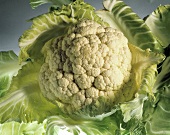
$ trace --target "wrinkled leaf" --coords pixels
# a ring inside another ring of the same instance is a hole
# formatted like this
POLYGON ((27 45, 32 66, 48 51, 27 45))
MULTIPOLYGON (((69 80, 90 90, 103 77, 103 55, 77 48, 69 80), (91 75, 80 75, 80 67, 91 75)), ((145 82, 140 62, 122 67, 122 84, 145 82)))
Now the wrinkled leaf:
POLYGON ((39 16, 32 19, 33 24, 32 25, 30 29, 26 30, 20 38, 19 41, 19 45, 21 49, 19 57, 20 61, 24 61, 28 59, 29 58, 34 59, 38 59, 42 57, 41 50, 45 43, 49 40, 56 37, 64 35, 67 32, 68 28, 82 19, 87 19, 94 20, 99 23, 103 25, 104 25, 108 24, 104 22, 95 14, 94 9, 95 8, 86 3, 85 4, 82 0, 78 0, 66 6, 63 6, 61 9, 52 11, 39 16))
POLYGON ((32 121, 36 121, 41 122, 47 117, 57 113, 57 107, 45 99, 42 95, 40 91, 39 85, 37 80, 40 66, 40 64, 36 63, 29 62, 20 69, 17 76, 13 78, 12 83, 8 92, 6 95, 1 98, 0 99, 0 122, 2 123, 8 121, 28 122, 32 121))
POLYGON ((97 14, 112 27, 118 29, 124 33, 130 43, 144 49, 150 48, 152 51, 161 52, 163 51, 163 49, 161 45, 157 39, 154 36, 149 28, 144 22, 137 14, 133 12, 133 10, 122 1, 118 0, 104 0, 103 4, 105 8, 105 10, 102 10, 96 11, 97 14))
POLYGON ((0 124, 0 135, 41 135, 45 134, 45 120, 44 122, 39 124, 37 121, 29 122, 30 123, 25 123, 21 122, 21 123, 13 121, 12 122, 4 123, 5 124, 0 124))
POLYGON ((145 21, 148 26, 156 37, 160 40, 161 43, 164 48, 168 46, 170 43, 170 24, 169 26, 170 22, 170 5, 160 5, 158 8, 147 17, 146 16, 145 21))
POLYGON ((9 88, 11 83, 12 77, 16 75, 17 74, 19 69, 20 69, 22 65, 19 64, 17 55, 12 51, 8 51, 4 52, 0 52, 0 97, 2 97, 6 92, 9 88))
POLYGON ((62 7, 60 6, 71 3, 73 0, 30 0, 30 4, 33 9, 34 9, 39 6, 43 4, 49 3, 53 4, 51 5, 57 7, 62 7))

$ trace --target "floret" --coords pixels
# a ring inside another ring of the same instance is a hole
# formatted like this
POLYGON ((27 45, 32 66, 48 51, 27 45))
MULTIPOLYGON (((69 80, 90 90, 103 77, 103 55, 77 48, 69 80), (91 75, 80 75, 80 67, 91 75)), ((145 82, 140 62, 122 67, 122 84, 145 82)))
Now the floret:
POLYGON ((124 84, 129 80, 131 73, 131 67, 132 55, 130 50, 128 46, 128 42, 127 38, 123 34, 123 33, 113 28, 103 26, 91 20, 83 20, 71 27, 66 35, 58 37, 48 44, 46 46, 46 58, 45 62, 42 67, 40 73, 40 86, 43 94, 48 100, 59 102, 63 104, 62 109, 67 112, 71 112, 79 110, 96 102, 103 97, 111 101, 110 103, 114 105, 116 98, 115 94, 122 89, 124 84))

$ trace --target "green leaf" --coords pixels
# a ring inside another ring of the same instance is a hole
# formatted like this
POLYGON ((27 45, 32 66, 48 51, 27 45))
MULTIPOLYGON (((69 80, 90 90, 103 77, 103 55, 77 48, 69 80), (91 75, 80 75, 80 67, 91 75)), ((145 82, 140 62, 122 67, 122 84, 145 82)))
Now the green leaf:
POLYGON ((47 119, 47 135, 60 135, 64 134, 71 135, 115 135, 116 130, 119 128, 119 123, 121 115, 119 116, 119 114, 115 115, 113 113, 113 115, 106 117, 102 120, 95 119, 91 120, 83 120, 76 118, 78 119, 73 119, 68 116, 64 116, 60 115, 56 116, 52 116, 47 119), (119 117, 117 117, 118 115, 119 117))
POLYGON ((146 135, 145 127, 144 123, 140 120, 133 118, 129 121, 127 122, 129 123, 123 123, 120 125, 120 129, 117 130, 116 135, 146 135))
POLYGON ((122 91, 119 92, 119 95, 117 100, 121 102, 121 103, 126 101, 126 102, 131 100, 135 98, 137 92, 146 94, 147 93, 151 95, 152 95, 152 87, 154 84, 157 71, 156 69, 156 65, 164 60, 164 55, 160 53, 155 53, 148 49, 144 50, 140 49, 140 48, 133 45, 129 44, 129 47, 131 51, 132 55, 132 68, 131 75, 129 80, 123 88, 122 91))
POLYGON ((0 124, 0 134, 3 135, 41 135, 45 134, 45 122, 41 123, 39 123, 36 121, 31 122, 27 123, 22 123, 24 122, 18 123, 20 122, 11 121, 13 122, 9 122, 2 124, 0 124))
POLYGON ((169 107, 170 101, 170 77, 169 79, 170 71, 170 56, 168 57, 167 57, 163 63, 161 71, 158 75, 154 87, 154 91, 156 96, 156 100, 155 103, 147 102, 146 101, 144 112, 144 116, 146 123, 145 127, 148 135, 169 135, 170 133, 170 116, 169 118, 170 112, 170 105, 169 107))
POLYGON ((57 7, 62 7, 60 6, 65 5, 70 3, 74 0, 30 0, 30 4, 33 9, 34 9, 39 6, 43 4, 49 3, 53 4, 51 5, 57 7))
MULTIPOLYGON (((131 120, 135 120, 140 122, 141 124, 143 119, 144 103, 147 101, 152 101, 154 96, 152 90, 153 87, 156 80, 157 71, 156 69, 156 65, 164 59, 164 55, 157 53, 155 53, 149 50, 143 50, 135 46, 131 45, 129 45, 129 47, 132 53, 132 64, 131 81, 128 82, 122 91, 122 95, 121 96, 120 95, 118 101, 123 95, 125 99, 129 99, 125 101, 127 102, 122 102, 120 105, 123 117, 123 122, 126 124, 131 125, 131 120)), ((128 128, 128 129, 124 127, 125 133, 121 133, 124 134, 131 132, 128 134, 131 134, 133 129, 133 131, 137 130, 137 132, 139 132, 143 133, 143 130, 139 126, 137 122, 136 124, 138 125, 134 125, 134 127, 128 128), (140 130, 141 131, 138 131, 138 127, 140 130)), ((124 131, 119 131, 122 132, 124 131)))
POLYGON ((120 0, 104 0, 103 4, 105 8, 105 10, 101 10, 96 12, 97 14, 98 15, 112 27, 118 29, 124 33, 130 43, 139 47, 145 50, 145 49, 149 48, 153 51, 160 52, 164 51, 161 45, 158 41, 154 36, 149 28, 144 22, 137 14, 133 12, 133 10, 122 1, 120 0))
POLYGON ((133 118, 133 119, 140 120, 142 119, 143 111, 143 109, 144 101, 147 100, 147 96, 142 94, 139 94, 136 98, 128 102, 123 103, 120 105, 124 118, 124 122, 128 122, 129 120, 133 118))
POLYGON ((45 43, 51 39, 64 35, 67 32, 68 28, 82 19, 87 19, 94 20, 99 23, 104 25, 108 24, 104 22, 95 14, 94 9, 95 8, 86 3, 85 4, 82 0, 78 0, 74 2, 62 7, 61 9, 51 11, 51 12, 41 15, 32 19, 33 24, 32 25, 30 29, 26 30, 20 38, 19 41, 19 45, 21 49, 20 56, 19 54, 20 61, 24 61, 28 59, 29 58, 34 59, 38 59, 43 57, 42 53, 41 55, 41 50, 45 43))
POLYGON ((161 6, 157 6, 159 7, 147 17, 146 16, 145 21, 146 23, 153 33, 160 41, 164 48, 168 46, 170 43, 170 35, 169 37, 170 29, 170 5, 163 5, 165 6, 159 5, 161 6))
POLYGON ((164 86, 168 86, 170 82, 170 63, 169 65, 170 61, 170 56, 168 56, 165 60, 162 65, 162 69, 160 73, 158 74, 157 79, 154 86, 153 91, 155 92, 159 92, 159 89, 163 88, 164 86))
MULTIPOLYGON (((154 109, 154 110, 148 121, 147 119, 146 126, 145 124, 146 130, 148 135, 169 135, 170 133, 170 116, 169 118, 170 112, 170 106, 169 108, 170 100, 170 85, 167 86, 164 86, 164 88, 161 92, 159 97, 159 101, 158 102, 153 109, 154 109)), ((146 108, 149 109, 151 108, 146 108)), ((168 83, 170 84, 170 82, 168 83)))
POLYGON ((11 83, 12 77, 16 75, 18 71, 21 67, 23 65, 19 65, 18 58, 16 54, 12 51, 8 51, 4 52, 0 52, 0 97, 2 97, 6 92, 8 90, 11 83))
POLYGON ((7 94, 0 99, 0 123, 2 123, 8 121, 16 121, 21 122, 21 121, 25 122, 36 121, 41 122, 47 117, 52 115, 57 114, 57 107, 45 99, 42 95, 39 87, 38 80, 38 76, 40 65, 42 64, 29 62, 21 68, 19 71, 17 76, 13 78, 12 83, 7 94))
POLYGON ((30 0, 30 4, 32 8, 33 9, 34 9, 39 6, 43 4, 49 3, 49 0, 30 0))

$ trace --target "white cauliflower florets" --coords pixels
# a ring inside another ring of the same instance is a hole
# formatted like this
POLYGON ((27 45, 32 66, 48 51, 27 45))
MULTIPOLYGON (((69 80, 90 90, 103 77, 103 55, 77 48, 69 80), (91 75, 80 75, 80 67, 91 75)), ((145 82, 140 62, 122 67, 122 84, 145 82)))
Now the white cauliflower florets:
POLYGON ((72 110, 72 111, 80 109, 97 101, 99 97, 106 97, 111 100, 113 104, 115 99, 114 97, 117 92, 122 88, 125 83, 129 80, 131 71, 131 64, 132 56, 129 48, 128 47, 128 41, 121 31, 119 31, 110 27, 105 27, 93 21, 89 20, 84 20, 69 29, 67 34, 54 40, 52 45, 48 45, 47 55, 45 62, 42 67, 40 73, 40 85, 44 96, 50 100, 60 102, 64 104, 64 108, 68 111, 72 110))

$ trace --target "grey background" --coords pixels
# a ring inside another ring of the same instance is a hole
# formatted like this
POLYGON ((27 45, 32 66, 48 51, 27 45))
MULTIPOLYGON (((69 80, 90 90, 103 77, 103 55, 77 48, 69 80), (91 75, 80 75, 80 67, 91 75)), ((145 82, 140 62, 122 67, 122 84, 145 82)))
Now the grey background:
MULTIPOLYGON (((30 6, 29 4, 29 0, 0 0, 0 51, 4 51, 13 50, 17 53, 19 52, 18 42, 18 38, 22 35, 23 32, 31 26, 31 23, 26 21, 29 19, 36 16, 46 12, 48 11, 49 4, 43 5, 33 10, 30 6)), ((155 10, 157 6, 166 4, 170 4, 170 0, 124 0, 124 2, 128 5, 142 18, 149 14, 154 10, 155 10)), ((85 0, 85 2, 87 2, 94 6, 97 10, 102 8, 102 0, 85 0)))

